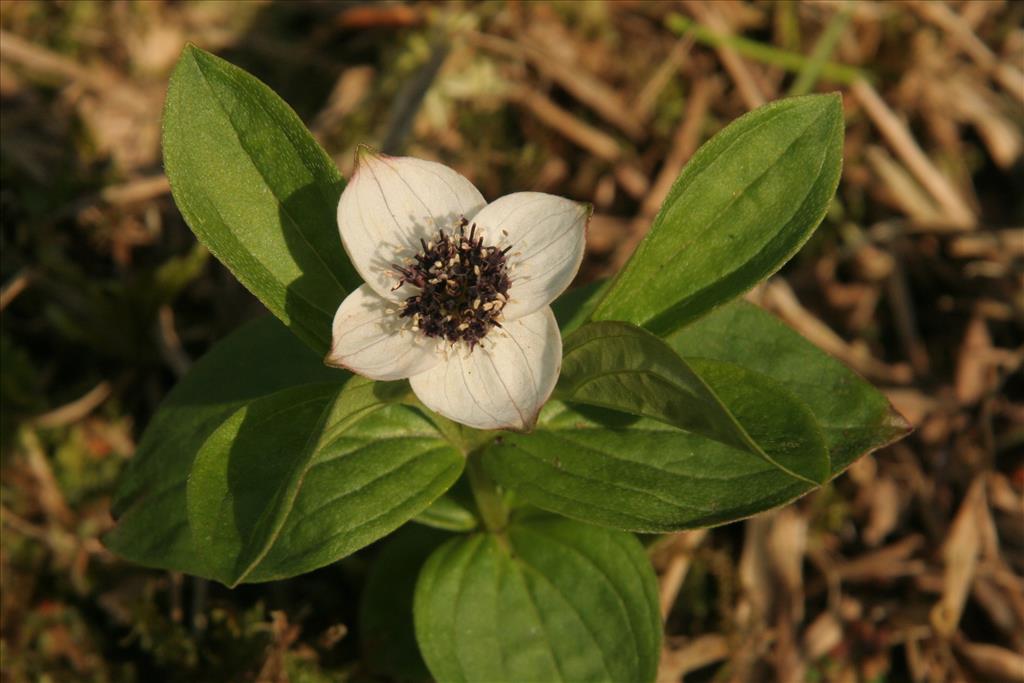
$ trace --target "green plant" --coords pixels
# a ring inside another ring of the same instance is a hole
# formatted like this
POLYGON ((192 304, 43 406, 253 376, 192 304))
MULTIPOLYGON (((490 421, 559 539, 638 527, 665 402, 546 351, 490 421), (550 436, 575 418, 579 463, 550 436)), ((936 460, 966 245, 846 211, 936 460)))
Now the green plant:
MULTIPOLYGON (((436 164, 363 154, 360 168, 396 176, 375 190, 368 174, 348 185, 285 102, 252 76, 194 47, 187 47, 172 77, 164 120, 164 155, 176 202, 195 234, 275 316, 251 322, 214 347, 170 394, 150 424, 121 484, 108 546, 129 560, 218 580, 226 585, 284 579, 334 562, 414 521, 425 535, 414 541, 416 525, 393 540, 416 547, 411 566, 374 568, 411 590, 415 638, 431 674, 441 681, 558 680, 653 681, 661 643, 655 577, 634 532, 655 533, 725 523, 783 504, 840 474, 857 457, 905 435, 907 426, 877 390, 764 312, 736 298, 791 259, 821 221, 841 176, 843 124, 839 95, 797 97, 770 104, 735 121, 699 150, 674 185, 646 238, 623 270, 607 283, 562 294, 581 257, 587 208, 559 198, 505 198, 484 207, 483 198, 461 185, 442 203, 432 182, 461 183, 436 164), (394 233, 353 241, 352 225, 378 226, 378 218, 411 230, 409 244, 393 244, 394 233), (517 363, 507 349, 530 319, 532 339, 517 363), (514 218, 527 199, 543 203, 544 211, 514 218), (506 245, 499 230, 517 225, 506 245), (446 290, 441 273, 459 282, 446 290)), ((378 581, 367 593, 363 619, 380 635, 383 612, 397 601, 378 581)))

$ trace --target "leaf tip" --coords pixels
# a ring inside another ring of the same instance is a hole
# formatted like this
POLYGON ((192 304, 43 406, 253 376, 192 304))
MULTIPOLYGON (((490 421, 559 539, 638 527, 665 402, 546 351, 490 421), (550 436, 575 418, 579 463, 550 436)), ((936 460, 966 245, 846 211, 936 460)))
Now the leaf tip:
POLYGON ((187 41, 181 51, 180 59, 184 59, 186 57, 192 57, 193 59, 198 55, 202 54, 204 51, 191 41, 187 41))
POLYGON ((765 106, 781 105, 781 103, 790 102, 799 107, 818 111, 827 112, 830 118, 837 116, 842 117, 842 94, 839 90, 834 92, 812 94, 780 99, 765 106))
POLYGON ((843 97, 841 91, 835 91, 823 95, 827 102, 827 105, 835 116, 841 120, 843 117, 843 97))
POLYGON ((915 426, 898 410, 890 404, 888 413, 885 422, 885 426, 896 436, 889 442, 891 443, 904 438, 915 430, 915 426))

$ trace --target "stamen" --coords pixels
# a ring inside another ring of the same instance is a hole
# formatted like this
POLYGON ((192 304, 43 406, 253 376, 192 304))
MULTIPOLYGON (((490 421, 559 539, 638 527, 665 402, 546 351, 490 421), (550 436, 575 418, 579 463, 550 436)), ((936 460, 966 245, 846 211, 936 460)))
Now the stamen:
POLYGON ((411 331, 429 337, 442 338, 453 346, 466 341, 465 351, 472 351, 494 327, 500 328, 499 318, 506 302, 510 282, 510 266, 505 259, 509 248, 501 249, 491 245, 484 246, 483 230, 461 217, 451 234, 440 228, 432 240, 420 239, 421 251, 405 261, 405 266, 392 266, 398 280, 395 290, 408 283, 421 290, 401 303, 397 312, 400 318, 411 318, 411 331), (468 224, 470 228, 468 236, 465 229, 468 224))

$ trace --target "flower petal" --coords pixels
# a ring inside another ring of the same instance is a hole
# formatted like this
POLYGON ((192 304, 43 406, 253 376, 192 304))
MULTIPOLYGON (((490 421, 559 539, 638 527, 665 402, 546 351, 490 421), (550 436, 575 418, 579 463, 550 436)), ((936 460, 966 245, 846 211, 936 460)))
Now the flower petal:
POLYGON ((356 168, 340 198, 337 215, 342 242, 356 270, 377 294, 392 300, 404 298, 408 293, 391 292, 397 281, 391 267, 420 250, 419 240, 432 238, 439 229, 452 230, 462 216, 470 220, 484 205, 486 201, 471 182, 455 171, 439 163, 407 157, 388 157, 360 147, 356 168))
POLYGON ((406 378, 428 370, 443 361, 438 342, 404 329, 406 321, 400 320, 393 303, 377 295, 368 285, 364 284, 348 295, 341 304, 334 317, 332 335, 332 346, 324 361, 327 365, 343 368, 375 380, 393 380, 406 378))
POLYGON ((452 350, 448 360, 425 372, 409 378, 412 389, 427 407, 454 421, 479 429, 500 429, 529 430, 534 426, 538 413, 554 389, 560 369, 562 345, 556 321, 550 306, 508 323, 500 329, 491 330, 482 344, 467 354, 463 347, 452 350))
POLYGON ((472 220, 484 231, 485 239, 502 248, 511 245, 512 249, 508 257, 512 270, 512 282, 509 293, 511 300, 502 311, 506 319, 513 320, 533 312, 549 304, 569 286, 581 264, 585 245, 585 229, 592 211, 592 206, 552 195, 534 192, 522 192, 504 196, 483 208, 472 220))

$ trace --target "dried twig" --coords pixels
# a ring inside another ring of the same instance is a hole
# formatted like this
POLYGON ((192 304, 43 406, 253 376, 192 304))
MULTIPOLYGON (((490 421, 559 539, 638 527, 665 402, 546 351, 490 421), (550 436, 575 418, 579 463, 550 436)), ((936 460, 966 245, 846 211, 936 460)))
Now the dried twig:
POLYGON ((700 545, 707 535, 707 529, 679 532, 673 541, 673 553, 667 567, 663 573, 660 580, 659 601, 663 620, 667 619, 690 566, 693 553, 700 545))
POLYGON ((101 381, 89 391, 77 399, 46 413, 39 415, 32 419, 32 424, 41 428, 53 428, 77 422, 86 416, 108 399, 112 392, 112 386, 106 381, 101 381))
POLYGON ((910 6, 924 18, 947 32, 955 46, 961 49, 980 67, 989 74, 1012 96, 1024 103, 1024 73, 1019 68, 1001 61, 975 33, 967 22, 954 12, 946 2, 911 0, 910 6))
POLYGON ((0 60, 15 63, 43 76, 78 82, 88 87, 99 89, 109 88, 112 81, 119 80, 110 70, 99 71, 87 68, 77 62, 6 31, 0 30, 0 60))
POLYGON ((36 433, 30 428, 24 428, 21 433, 21 445, 27 461, 29 469, 38 486, 38 501, 44 512, 51 522, 62 529, 70 525, 74 517, 67 503, 36 433))
POLYGON ((0 311, 2 311, 30 285, 33 278, 33 271, 27 268, 23 268, 12 278, 0 288, 0 311))
POLYGON ((323 141, 328 132, 338 124, 343 118, 352 113, 368 94, 376 73, 373 67, 365 65, 349 67, 344 70, 337 80, 324 106, 312 122, 310 129, 314 136, 323 141))
POLYGON ((674 44, 667 57, 646 82, 634 99, 632 110, 633 114, 639 121, 646 122, 650 120, 657 100, 663 90, 686 62, 687 56, 692 48, 694 41, 692 37, 687 37, 679 40, 674 44))
MULTIPOLYGON (((722 41, 715 48, 723 65, 733 80, 741 97, 748 109, 754 109, 764 104, 766 99, 757 82, 742 58, 726 41, 722 41)), ((694 15, 699 20, 720 36, 728 36, 732 33, 725 21, 712 6, 692 0, 687 0, 685 5, 694 15)))
POLYGON ((850 345, 831 329, 802 306, 793 291, 783 279, 775 278, 766 285, 763 295, 766 305, 820 348, 836 356, 865 376, 895 384, 908 384, 913 378, 909 367, 903 364, 890 365, 876 359, 864 349, 857 349, 850 345))
POLYGON ((179 378, 184 376, 191 366, 192 360, 185 351, 175 328, 174 311, 169 305, 162 305, 158 313, 158 330, 161 354, 167 364, 179 378))
POLYGON ((138 178, 119 185, 112 185, 103 189, 100 194, 102 200, 113 205, 140 203, 168 194, 170 190, 170 185, 166 176, 161 174, 154 176, 138 178))
POLYGON ((947 212, 950 223, 959 228, 972 228, 977 224, 974 214, 948 180, 935 167, 918 145, 904 122, 899 119, 868 82, 861 80, 853 84, 851 91, 892 148, 918 180, 931 194, 937 203, 947 212))
POLYGON ((617 164, 613 170, 614 177, 620 186, 625 190, 628 195, 637 200, 641 200, 645 198, 649 192, 650 184, 648 177, 636 164, 630 161, 625 161, 617 164))
POLYGON ((924 547, 924 537, 914 534, 905 537, 887 546, 875 551, 862 554, 839 565, 835 570, 843 582, 862 582, 885 581, 904 576, 912 576, 922 573, 926 566, 923 561, 912 559, 912 555, 924 547))
POLYGON ((923 191, 917 183, 899 162, 893 159, 882 147, 875 145, 867 145, 864 151, 864 157, 877 177, 883 194, 882 199, 889 200, 905 213, 916 226, 941 228, 948 225, 927 193, 923 191))
POLYGON ((683 120, 673 136, 671 145, 660 170, 651 188, 643 202, 639 213, 640 217, 650 219, 655 215, 685 164, 696 150, 700 142, 706 116, 712 99, 721 91, 721 80, 713 79, 698 79, 694 81, 683 120))
POLYGON ((559 60, 557 56, 531 42, 513 42, 497 36, 472 31, 466 35, 473 44, 499 54, 528 61, 543 74, 551 79, 609 123, 615 126, 633 140, 642 140, 646 135, 646 130, 641 121, 630 109, 617 92, 576 64, 567 64, 559 60))
POLYGON ((729 656, 730 652, 729 644, 726 638, 719 634, 708 634, 697 637, 681 648, 675 649, 664 648, 657 677, 658 683, 678 683, 688 673, 725 659, 729 656))
POLYGON ((526 108, 542 122, 599 158, 612 162, 618 161, 623 154, 618 142, 613 138, 602 131, 584 122, 574 115, 556 104, 542 93, 526 87, 516 87, 509 92, 513 101, 526 108))
POLYGON ((1015 683, 1024 683, 1024 655, 1016 653, 996 645, 984 643, 972 643, 960 638, 955 641, 955 646, 958 653, 967 660, 971 667, 991 681, 1005 681, 1015 683))
POLYGON ((918 376, 928 375, 931 363, 929 353, 918 331, 917 317, 912 296, 901 262, 898 258, 893 258, 891 274, 886 281, 887 297, 899 338, 912 367, 918 376))
POLYGON ((940 601, 931 611, 931 622, 936 633, 949 639, 955 634, 973 581, 981 546, 979 532, 981 507, 987 505, 984 478, 978 477, 971 485, 957 515, 952 524, 942 550, 945 569, 943 579, 943 593, 940 601))

